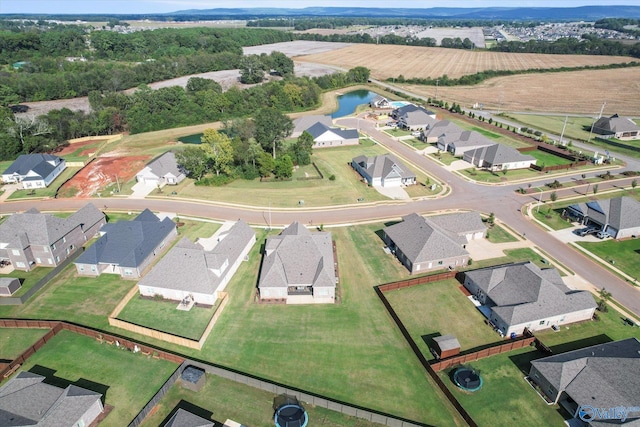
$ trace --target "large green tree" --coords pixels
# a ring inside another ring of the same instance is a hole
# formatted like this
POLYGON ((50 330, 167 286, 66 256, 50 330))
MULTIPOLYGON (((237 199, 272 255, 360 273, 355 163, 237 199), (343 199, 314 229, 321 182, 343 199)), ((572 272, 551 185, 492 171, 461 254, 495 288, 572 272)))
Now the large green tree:
POLYGON ((311 163, 312 148, 314 144, 314 140, 312 135, 308 132, 304 131, 297 140, 291 147, 291 156, 294 162, 299 165, 307 165, 311 163))
POLYGON ((206 173, 208 169, 208 159, 204 150, 199 146, 192 146, 184 149, 184 150, 176 152, 176 156, 177 164, 186 172, 187 176, 197 180, 201 179, 206 173))
POLYGON ((255 138, 261 145, 265 151, 271 150, 274 159, 276 158, 276 154, 280 151, 282 142, 292 133, 294 126, 290 118, 273 108, 265 108, 258 111, 254 117, 255 127, 255 138))
POLYGON ((219 132, 213 128, 205 130, 201 139, 202 143, 202 147, 206 155, 210 161, 211 166, 218 176, 220 173, 229 174, 233 162, 233 149, 231 141, 227 135, 219 132))
POLYGON ((258 170, 260 177, 266 177, 270 176, 273 171, 275 167, 275 162, 272 156, 268 153, 264 151, 261 151, 257 159, 258 163, 258 170))
POLYGON ((254 84, 259 83, 263 81, 265 72, 267 68, 263 61, 256 55, 247 55, 241 60, 240 69, 240 74, 241 76, 240 81, 245 84, 254 84))
POLYGON ((274 171, 276 178, 281 179, 291 178, 293 174, 293 162, 291 158, 288 154, 284 154, 286 155, 281 156, 275 160, 274 171))

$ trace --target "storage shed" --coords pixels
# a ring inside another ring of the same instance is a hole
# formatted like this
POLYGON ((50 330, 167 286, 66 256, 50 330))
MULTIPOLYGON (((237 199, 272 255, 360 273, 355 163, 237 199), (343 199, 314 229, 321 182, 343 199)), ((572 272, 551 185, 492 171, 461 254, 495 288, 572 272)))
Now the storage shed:
POLYGON ((460 353, 460 344, 455 336, 449 335, 446 335, 433 338, 436 355, 439 359, 443 359, 457 355, 460 353))

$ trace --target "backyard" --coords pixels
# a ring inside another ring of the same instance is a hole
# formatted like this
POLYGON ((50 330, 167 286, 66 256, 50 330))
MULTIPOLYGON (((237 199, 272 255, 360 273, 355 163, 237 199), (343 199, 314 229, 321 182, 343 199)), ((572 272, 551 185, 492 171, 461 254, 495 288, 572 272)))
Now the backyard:
POLYGON ((21 370, 33 372, 47 377, 47 383, 62 387, 72 384, 105 394, 105 403, 114 407, 112 411, 100 425, 102 427, 119 427, 127 425, 145 405, 178 366, 164 360, 147 357, 139 353, 135 354, 118 347, 99 342, 89 337, 63 330, 24 363, 21 370))
POLYGON ((13 360, 48 332, 48 329, 36 329, 14 328, 0 328, 0 363, 6 360, 13 360))
POLYGON ((20 270, 14 270, 10 273, 6 274, 0 274, 0 277, 7 277, 16 278, 20 279, 22 285, 20 289, 14 293, 11 297, 20 297, 23 295, 45 276, 54 269, 47 267, 37 267, 28 272, 20 270))
POLYGON ((550 153, 540 150, 531 150, 533 151, 528 151, 522 154, 533 156, 537 160, 536 165, 542 167, 549 166, 564 165, 571 164, 572 161, 550 153))

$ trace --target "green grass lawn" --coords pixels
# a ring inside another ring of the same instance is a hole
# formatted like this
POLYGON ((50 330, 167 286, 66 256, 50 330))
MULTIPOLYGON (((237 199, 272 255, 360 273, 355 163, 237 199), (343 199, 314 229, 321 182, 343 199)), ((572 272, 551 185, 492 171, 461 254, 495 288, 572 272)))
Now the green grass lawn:
POLYGON ((482 169, 470 168, 468 169, 464 169, 460 171, 463 175, 468 177, 476 181, 483 182, 494 183, 505 182, 524 179, 533 179, 545 175, 541 172, 539 172, 532 169, 521 169, 507 170, 505 174, 503 171, 493 172, 482 169))
POLYGON ((540 150, 534 150, 532 151, 528 151, 522 154, 529 155, 537 159, 536 165, 543 167, 546 166, 551 166, 571 164, 571 161, 556 155, 540 150))
MULTIPOLYGON (((153 427, 165 424, 163 422, 177 406, 189 410, 206 419, 212 419, 223 424, 228 418, 253 427, 273 427, 273 400, 276 395, 242 384, 213 375, 207 375, 205 386, 197 393, 175 384, 158 404, 156 412, 145 419, 141 427, 153 427), (189 407, 185 402, 196 406, 198 410, 189 407)), ((373 427, 382 425, 311 405, 305 405, 309 418, 309 425, 325 427, 373 427)))
POLYGON ((189 311, 176 310, 177 303, 173 301, 159 301, 142 298, 138 296, 134 296, 131 300, 118 315, 119 319, 139 325, 144 326, 196 341, 200 339, 214 312, 213 308, 194 307, 189 311))
POLYGON ((391 128, 393 129, 388 129, 383 131, 394 137, 398 137, 407 136, 411 135, 411 131, 401 129, 397 128, 391 128))
POLYGON ((619 241, 612 239, 596 242, 578 242, 578 244, 586 249, 590 252, 608 262, 615 261, 615 267, 623 271, 630 276, 640 280, 640 239, 635 239, 619 241))
POLYGON ((46 267, 37 267, 28 272, 20 270, 15 270, 8 274, 0 274, 0 277, 6 277, 17 278, 21 280, 22 286, 18 291, 14 293, 11 297, 19 297, 23 295, 36 284, 36 283, 53 270, 52 268, 46 267))
POLYGON ((441 378, 472 417, 480 426, 503 426, 516 425, 520 427, 559 426, 563 425, 564 418, 557 405, 548 406, 524 378, 530 368, 530 361, 542 357, 543 353, 526 348, 489 357, 469 364, 473 368, 479 370, 484 384, 481 389, 473 393, 464 391, 457 387, 450 378, 450 370, 446 370, 439 373, 441 378))
POLYGON ((27 360, 21 369, 47 376, 48 382, 58 386, 66 387, 70 383, 105 394, 105 403, 115 408, 99 426, 107 426, 119 427, 127 425, 145 405, 174 371, 178 365, 162 360, 149 358, 140 354, 136 354, 105 343, 100 343, 94 339, 67 331, 62 331, 27 360))
POLYGON ((504 250, 505 257, 495 258, 477 261, 473 261, 472 265, 464 269, 469 270, 483 268, 498 265, 509 263, 515 263, 527 261, 531 261, 541 268, 549 268, 550 264, 542 262, 543 257, 529 248, 521 248, 515 249, 504 250))
POLYGON ((48 329, 37 329, 15 328, 0 328, 0 359, 13 360, 32 345, 49 331, 48 329))
POLYGON ((465 121, 455 121, 454 123, 460 127, 464 130, 469 130, 477 132, 490 139, 496 142, 502 143, 502 144, 516 148, 527 147, 531 145, 517 139, 506 136, 496 132, 493 132, 482 127, 476 126, 475 125, 465 121))
POLYGON ((430 157, 446 165, 452 165, 450 164, 457 160, 461 160, 461 158, 456 157, 452 154, 448 152, 440 152, 438 153, 428 154, 428 157, 430 157))
POLYGON ((554 204, 543 205, 539 207, 533 208, 533 217, 555 230, 559 230, 572 227, 573 225, 569 219, 562 218, 562 213, 568 204, 564 203, 565 206, 553 209, 554 204))
POLYGON ((461 345, 461 351, 466 351, 474 348, 501 341, 500 336, 484 323, 484 317, 460 289, 460 284, 455 278, 387 292, 385 295, 418 346, 427 359, 434 358, 428 346, 434 336, 452 334, 458 339, 461 345))
POLYGON ((417 150, 421 150, 428 147, 432 145, 432 144, 421 141, 419 139, 415 138, 410 138, 412 139, 402 140, 407 144, 408 144, 417 150))
POLYGON ((66 167, 63 171, 48 187, 36 189, 25 189, 17 190, 10 195, 9 200, 34 197, 36 198, 49 197, 54 197, 61 186, 81 169, 77 167, 66 167))
POLYGON ((503 227, 499 225, 494 223, 494 225, 487 229, 487 238, 489 242, 494 243, 501 243, 514 242, 518 240, 503 227))

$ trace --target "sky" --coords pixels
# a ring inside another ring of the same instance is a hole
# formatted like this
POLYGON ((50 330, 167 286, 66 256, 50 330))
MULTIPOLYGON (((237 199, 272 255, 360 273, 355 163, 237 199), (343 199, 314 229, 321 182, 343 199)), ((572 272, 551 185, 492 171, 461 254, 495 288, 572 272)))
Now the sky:
MULTIPOLYGON (((61 14, 115 13, 130 14, 153 13, 165 13, 188 9, 202 9, 223 8, 266 7, 300 8, 312 6, 369 7, 392 7, 395 3, 389 0, 238 0, 234 1, 226 0, 221 1, 217 0, 0 0, 0 13, 28 13, 61 14)), ((406 0, 402 5, 407 8, 458 7, 572 7, 588 5, 640 5, 640 0, 614 0, 610 1, 596 0, 587 1, 583 0, 448 0, 444 2, 440 0, 406 0)))

